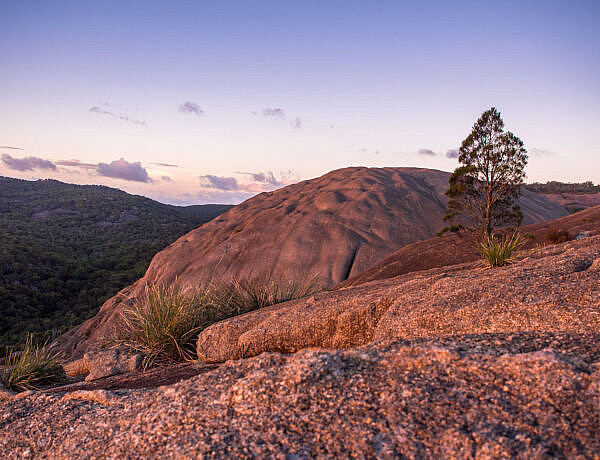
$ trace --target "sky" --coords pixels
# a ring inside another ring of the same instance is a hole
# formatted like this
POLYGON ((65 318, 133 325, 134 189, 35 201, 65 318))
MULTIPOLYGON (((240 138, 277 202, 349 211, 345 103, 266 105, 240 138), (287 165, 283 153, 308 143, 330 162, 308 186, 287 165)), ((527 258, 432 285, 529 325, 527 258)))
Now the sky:
POLYGON ((501 113, 507 129, 523 139, 530 156, 526 181, 600 181, 600 1, 337 1, 333 0, 263 1, 12 1, 0 0, 0 175, 27 179, 50 178, 81 184, 103 184, 173 204, 237 203, 255 194, 347 166, 405 166, 452 170, 458 165, 454 154, 480 114, 494 105, 501 113))

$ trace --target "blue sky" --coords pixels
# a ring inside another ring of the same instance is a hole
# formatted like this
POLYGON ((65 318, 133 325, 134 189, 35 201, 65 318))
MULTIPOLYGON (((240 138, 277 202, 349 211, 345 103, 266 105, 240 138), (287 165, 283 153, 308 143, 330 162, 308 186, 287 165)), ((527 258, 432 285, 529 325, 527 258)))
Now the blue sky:
POLYGON ((103 183, 171 203, 238 202, 253 194, 345 166, 415 166, 452 170, 457 162, 445 154, 458 147, 480 113, 494 105, 502 112, 506 127, 522 138, 530 154, 528 180, 600 181, 600 34, 600 2, 533 2, 271 1, 207 2, 193 1, 11 2, 0 0, 0 98, 0 175, 27 178, 50 177, 77 183, 103 183))

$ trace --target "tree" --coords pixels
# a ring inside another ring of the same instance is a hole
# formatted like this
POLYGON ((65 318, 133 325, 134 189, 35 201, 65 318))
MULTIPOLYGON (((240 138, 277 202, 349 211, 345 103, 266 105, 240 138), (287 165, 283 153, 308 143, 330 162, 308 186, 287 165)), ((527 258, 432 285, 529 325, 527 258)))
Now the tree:
POLYGON ((493 107, 481 115, 474 125, 471 133, 461 144, 458 160, 461 165, 454 171, 449 179, 449 187, 445 194, 450 198, 444 220, 456 223, 452 226, 441 231, 466 229, 482 238, 491 238, 494 228, 505 225, 519 226, 523 217, 517 202, 525 175, 524 171, 528 158, 523 142, 511 132, 504 132, 504 123, 499 112, 493 107))

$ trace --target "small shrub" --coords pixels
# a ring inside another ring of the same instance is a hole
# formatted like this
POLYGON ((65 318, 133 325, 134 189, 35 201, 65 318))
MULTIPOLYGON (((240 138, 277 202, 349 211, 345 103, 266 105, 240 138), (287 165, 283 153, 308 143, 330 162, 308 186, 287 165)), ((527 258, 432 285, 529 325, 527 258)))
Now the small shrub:
POLYGON ((563 243, 572 239, 568 231, 560 229, 552 228, 546 232, 545 236, 546 240, 553 244, 563 243))
POLYGON ((536 236, 532 233, 528 233, 530 232, 523 234, 523 237, 531 242, 535 241, 536 240, 536 236))
POLYGON ((488 238, 481 242, 481 250, 482 258, 492 267, 502 266, 511 263, 518 250, 522 248, 526 244, 526 240, 516 232, 512 234, 508 234, 498 238, 493 236, 488 238))
POLYGON ((60 381, 65 377, 64 371, 59 362, 59 355, 49 346, 47 342, 41 345, 34 344, 33 336, 29 335, 26 340, 22 351, 8 350, 5 362, 5 367, 2 377, 2 381, 5 387, 11 390, 16 391, 36 390, 48 384, 60 381))

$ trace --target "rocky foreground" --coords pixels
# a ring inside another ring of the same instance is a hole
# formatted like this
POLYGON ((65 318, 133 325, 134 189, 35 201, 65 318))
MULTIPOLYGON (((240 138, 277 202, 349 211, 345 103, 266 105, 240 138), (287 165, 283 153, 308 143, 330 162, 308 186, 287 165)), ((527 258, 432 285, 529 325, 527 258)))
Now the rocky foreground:
POLYGON ((99 380, 83 385, 12 396, 0 401, 0 452, 9 458, 123 458, 250 457, 309 458, 313 457, 452 458, 600 458, 600 235, 534 250, 511 266, 490 270, 473 263, 406 275, 275 306, 216 324, 202 333, 197 347, 206 360, 226 363, 192 369, 185 364, 179 383, 168 377, 135 382, 135 376, 112 377, 109 385, 99 380))
POLYGON ((6 400, 0 407, 0 451, 10 458, 119 458, 246 457, 311 458, 317 456, 399 458, 597 458, 600 451, 600 337, 596 335, 558 334, 495 334, 444 340, 384 342, 346 351, 307 350, 288 356, 270 352, 245 361, 229 361, 215 370, 172 385, 140 390, 93 390, 59 394, 39 393, 6 400))

